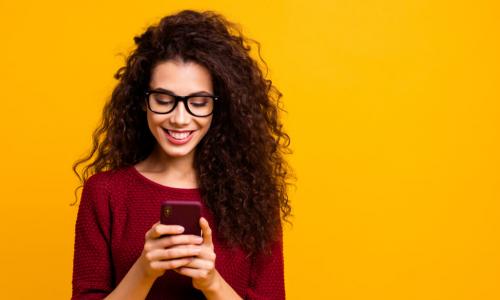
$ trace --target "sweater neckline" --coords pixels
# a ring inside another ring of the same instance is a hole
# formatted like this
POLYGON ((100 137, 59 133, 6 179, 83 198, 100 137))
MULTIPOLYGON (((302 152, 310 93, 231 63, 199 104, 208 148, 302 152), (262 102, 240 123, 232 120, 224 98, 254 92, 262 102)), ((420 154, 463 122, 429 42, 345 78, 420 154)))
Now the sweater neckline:
POLYGON ((129 167, 133 174, 138 178, 144 182, 148 184, 153 185, 162 189, 171 190, 169 191, 186 192, 197 193, 199 192, 199 188, 183 188, 173 187, 161 184, 148 178, 142 174, 136 169, 134 165, 133 165, 129 167))

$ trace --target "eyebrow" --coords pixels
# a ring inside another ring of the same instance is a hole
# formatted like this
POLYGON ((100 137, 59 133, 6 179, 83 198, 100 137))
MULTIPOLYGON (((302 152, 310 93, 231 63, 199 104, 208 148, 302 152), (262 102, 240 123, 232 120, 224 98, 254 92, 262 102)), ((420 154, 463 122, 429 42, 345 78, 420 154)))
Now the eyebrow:
MULTIPOLYGON (((150 90, 152 91, 163 92, 174 95, 178 96, 177 95, 177 94, 170 90, 162 88, 154 88, 150 90)), ((200 91, 192 93, 191 93, 185 96, 189 96, 206 95, 212 95, 212 93, 205 91, 200 91)))

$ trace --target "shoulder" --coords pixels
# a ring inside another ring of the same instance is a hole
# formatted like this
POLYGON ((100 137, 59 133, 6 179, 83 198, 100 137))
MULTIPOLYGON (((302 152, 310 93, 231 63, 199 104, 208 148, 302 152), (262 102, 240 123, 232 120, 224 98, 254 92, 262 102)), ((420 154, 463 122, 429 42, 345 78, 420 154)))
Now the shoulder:
POLYGON ((101 201, 107 198, 108 199, 117 192, 124 191, 126 187, 130 185, 133 180, 131 173, 133 167, 125 167, 118 169, 105 171, 94 174, 87 179, 83 185, 82 197, 82 201, 89 198, 93 201, 101 201))
POLYGON ((87 179, 84 184, 84 188, 88 188, 95 189, 93 188, 102 189, 108 189, 114 185, 122 183, 126 183, 130 181, 131 177, 132 167, 125 167, 117 169, 104 171, 94 174, 87 179))

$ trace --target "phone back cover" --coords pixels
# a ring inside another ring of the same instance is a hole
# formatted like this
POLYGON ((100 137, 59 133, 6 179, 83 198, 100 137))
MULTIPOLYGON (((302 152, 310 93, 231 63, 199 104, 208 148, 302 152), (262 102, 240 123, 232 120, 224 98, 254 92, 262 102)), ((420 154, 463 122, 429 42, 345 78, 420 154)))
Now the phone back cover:
POLYGON ((199 225, 200 214, 201 208, 201 203, 194 201, 187 201, 167 200, 162 203, 160 220, 162 224, 171 225, 179 225, 183 226, 186 230, 182 234, 188 234, 201 236, 201 229, 199 225))

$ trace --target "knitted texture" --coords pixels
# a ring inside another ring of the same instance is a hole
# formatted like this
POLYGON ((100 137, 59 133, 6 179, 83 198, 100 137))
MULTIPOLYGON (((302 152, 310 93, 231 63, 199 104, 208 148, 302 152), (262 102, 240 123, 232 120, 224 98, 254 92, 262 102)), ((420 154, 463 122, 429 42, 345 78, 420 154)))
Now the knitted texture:
MULTIPOLYGON (((89 178, 84 185, 75 228, 75 241, 73 271, 73 288, 72 299, 103 299, 117 286, 141 254, 145 240, 145 233, 160 219, 160 205, 165 200, 189 200, 202 202, 202 216, 208 220, 213 232, 213 242, 216 255, 216 269, 234 290, 244 299, 285 299, 283 265, 282 238, 272 244, 270 253, 263 253, 250 257, 240 248, 227 246, 217 235, 213 216, 203 203, 198 189, 185 189, 168 187, 152 181, 142 175, 133 166, 117 170, 99 173, 89 178)), ((146 299, 205 299, 202 293, 192 287, 191 279, 172 271, 168 271, 155 281, 146 299)))

